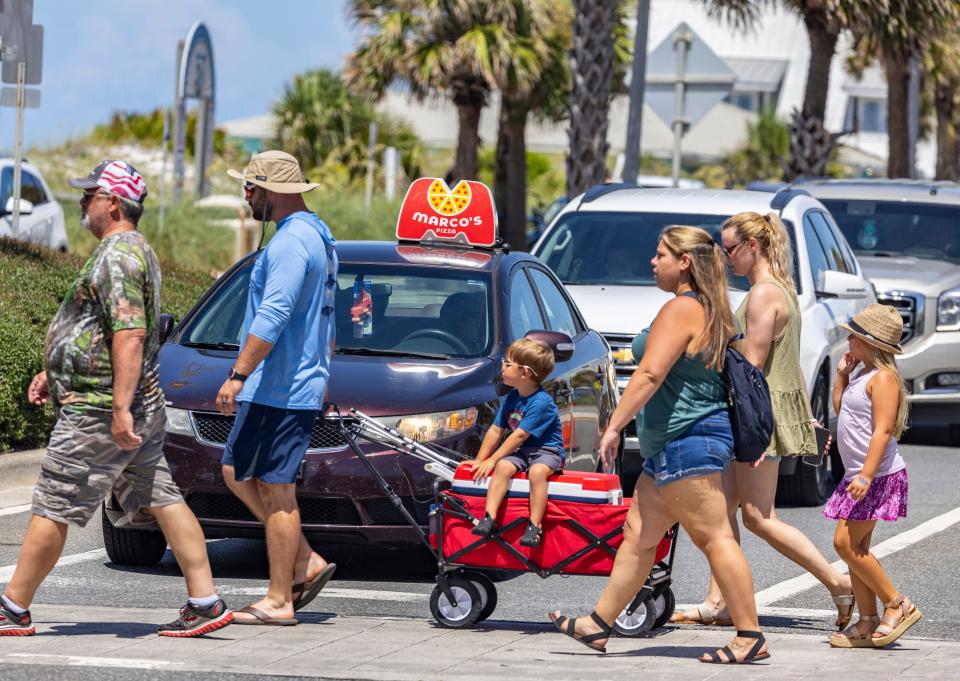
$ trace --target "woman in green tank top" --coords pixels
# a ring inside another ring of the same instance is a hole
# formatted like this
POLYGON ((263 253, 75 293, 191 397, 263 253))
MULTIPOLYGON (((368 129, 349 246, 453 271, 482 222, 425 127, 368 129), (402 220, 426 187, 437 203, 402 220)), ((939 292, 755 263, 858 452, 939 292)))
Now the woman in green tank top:
MULTIPOLYGON (((744 525, 752 532, 812 574, 827 587, 838 609, 837 627, 842 630, 850 620, 854 608, 850 577, 836 572, 805 535, 779 518, 774 509, 780 457, 817 454, 812 414, 800 366, 800 316, 796 290, 791 274, 790 242, 785 227, 776 215, 745 212, 730 217, 722 226, 721 237, 728 265, 735 275, 748 277, 751 288, 735 314, 745 336, 742 349, 746 358, 762 370, 770 388, 775 430, 766 454, 754 464, 737 463, 724 471, 723 478, 733 532, 739 538, 739 526, 736 515, 738 505, 742 510, 744 525)), ((712 576, 709 594, 703 604, 673 615, 673 623, 730 624, 721 590, 712 576)))
POLYGON ((733 459, 733 436, 726 406, 721 375, 727 343, 736 328, 726 293, 726 280, 720 247, 705 230, 692 227, 673 226, 663 230, 652 265, 657 287, 676 296, 662 307, 649 329, 642 332, 633 346, 639 362, 601 439, 600 454, 608 466, 616 454, 623 428, 643 409, 638 431, 645 462, 624 527, 622 543, 605 590, 590 617, 569 618, 556 611, 549 614, 557 629, 596 650, 604 651, 612 623, 639 591, 651 571, 658 543, 673 524, 679 522, 712 565, 723 566, 718 576, 738 633, 726 647, 700 658, 702 662, 717 663, 748 662, 769 657, 763 634, 759 631, 751 572, 730 527, 720 475, 733 459))

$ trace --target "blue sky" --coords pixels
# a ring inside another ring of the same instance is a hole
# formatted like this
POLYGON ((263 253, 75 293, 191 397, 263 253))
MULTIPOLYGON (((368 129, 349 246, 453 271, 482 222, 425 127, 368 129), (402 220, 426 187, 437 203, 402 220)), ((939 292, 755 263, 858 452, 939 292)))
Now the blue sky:
MULTIPOLYGON (((343 0, 93 0, 85 3, 63 0, 34 0, 34 22, 44 25, 44 57, 41 108, 25 111, 25 144, 47 146, 88 131, 97 123, 107 121, 113 110, 145 111, 172 104, 177 40, 184 38, 194 21, 203 20, 212 34, 216 83, 216 119, 220 121, 264 113, 294 74, 315 67, 339 67, 355 42, 356 31, 346 17, 343 0)), ((4 108, 0 110, 0 150, 11 154, 14 146, 15 109, 4 108)))

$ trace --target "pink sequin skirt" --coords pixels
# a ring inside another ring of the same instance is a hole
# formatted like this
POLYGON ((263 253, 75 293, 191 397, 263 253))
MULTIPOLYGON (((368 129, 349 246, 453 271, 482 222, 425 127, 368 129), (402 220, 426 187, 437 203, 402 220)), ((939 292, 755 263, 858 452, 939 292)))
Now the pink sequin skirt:
POLYGON ((843 479, 827 502, 823 512, 826 517, 832 519, 896 521, 898 518, 907 516, 908 488, 908 478, 906 468, 892 474, 875 478, 872 482, 865 497, 858 502, 846 491, 851 479, 843 479))

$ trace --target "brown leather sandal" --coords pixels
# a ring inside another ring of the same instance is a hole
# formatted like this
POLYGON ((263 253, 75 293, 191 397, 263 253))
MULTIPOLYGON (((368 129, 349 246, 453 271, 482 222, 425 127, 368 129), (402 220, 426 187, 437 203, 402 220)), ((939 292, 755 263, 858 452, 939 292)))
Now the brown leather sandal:
POLYGON ((889 615, 885 612, 880 624, 873 634, 872 642, 873 647, 882 648, 894 642, 900 637, 922 617, 922 613, 916 608, 910 599, 899 593, 896 598, 888 603, 884 603, 885 609, 897 609, 898 613, 889 615))
POLYGON ((830 646, 840 648, 856 648, 873 647, 873 642, 872 635, 879 625, 880 617, 875 615, 873 616, 861 615, 857 622, 848 626, 840 632, 833 633, 830 638, 830 646), (865 624, 868 628, 861 627, 861 624, 865 624))
POLYGON ((835 625, 839 631, 845 629, 850 622, 854 611, 855 601, 853 593, 831 597, 834 603, 837 607, 838 613, 835 625))

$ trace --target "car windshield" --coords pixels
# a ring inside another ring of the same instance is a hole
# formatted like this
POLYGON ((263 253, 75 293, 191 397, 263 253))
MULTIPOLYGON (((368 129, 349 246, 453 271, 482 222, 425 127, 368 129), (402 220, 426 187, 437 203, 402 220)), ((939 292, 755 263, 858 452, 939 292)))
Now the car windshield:
MULTIPOLYGON (((340 354, 423 357, 427 358, 472 357, 488 354, 492 341, 492 330, 489 277, 475 272, 460 272, 443 268, 417 268, 372 264, 341 263, 338 276, 335 311, 336 321, 336 351, 340 354)), ((183 345, 233 350, 239 346, 252 262, 239 270, 204 305, 193 318, 181 339, 183 345)))
MULTIPOLYGON (((566 285, 618 285, 655 286, 650 262, 656 250, 661 231, 668 225, 687 225, 700 227, 711 233, 719 241, 720 227, 728 216, 676 213, 624 213, 572 212, 560 217, 556 225, 539 245, 535 254, 552 269, 566 285)), ((747 290, 749 285, 745 277, 736 277, 727 271, 730 288, 747 290)), ((792 226, 788 224, 788 231, 794 241, 792 226)))
POLYGON ((960 207, 925 203, 855 200, 828 200, 821 201, 828 208, 853 249, 860 255, 887 256, 910 256, 955 262, 960 262, 960 207))

